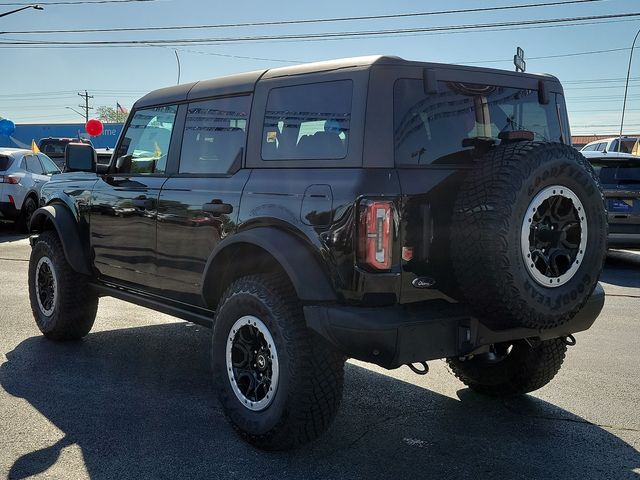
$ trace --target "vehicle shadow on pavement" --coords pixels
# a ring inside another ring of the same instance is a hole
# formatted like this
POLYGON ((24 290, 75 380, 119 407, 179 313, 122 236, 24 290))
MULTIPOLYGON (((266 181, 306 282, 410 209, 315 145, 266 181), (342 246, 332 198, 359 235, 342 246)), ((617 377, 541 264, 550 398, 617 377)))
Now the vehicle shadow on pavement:
POLYGON ((6 242, 14 241, 27 238, 29 237, 29 234, 19 233, 14 224, 10 222, 0 221, 0 244, 6 242))
POLYGON ((457 400, 349 363, 346 367, 345 397, 333 429, 313 444, 292 452, 264 453, 242 442, 228 425, 213 395, 209 367, 209 331, 183 322, 92 333, 82 342, 54 343, 40 336, 27 339, 6 355, 7 360, 0 368, 0 385, 13 396, 23 398, 65 434, 57 442, 14 459, 8 478, 25 478, 45 471, 59 460, 63 448, 73 444, 80 446, 88 474, 94 479, 191 478, 445 478, 638 478, 632 471, 640 467, 640 453, 609 432, 547 402, 531 397, 502 401, 485 399, 465 389, 459 391, 457 400))
POLYGON ((609 251, 607 255, 605 267, 599 280, 612 284, 624 287, 640 288, 640 253, 633 253, 622 251, 609 251))

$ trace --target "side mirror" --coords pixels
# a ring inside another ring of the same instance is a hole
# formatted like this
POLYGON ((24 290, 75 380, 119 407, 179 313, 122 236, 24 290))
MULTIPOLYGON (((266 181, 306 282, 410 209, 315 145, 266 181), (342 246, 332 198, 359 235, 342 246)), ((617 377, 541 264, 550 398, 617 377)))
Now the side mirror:
POLYGON ((65 172, 73 172, 77 171, 88 172, 96 172, 97 155, 94 149, 91 145, 83 143, 70 143, 66 145, 65 154, 65 172))

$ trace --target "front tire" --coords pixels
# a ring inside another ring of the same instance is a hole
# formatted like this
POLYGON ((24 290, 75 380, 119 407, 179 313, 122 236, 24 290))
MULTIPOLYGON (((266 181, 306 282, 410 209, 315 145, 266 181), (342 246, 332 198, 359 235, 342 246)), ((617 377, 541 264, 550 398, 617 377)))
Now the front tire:
POLYGON ((301 306, 287 278, 282 275, 254 275, 237 279, 225 292, 216 313, 212 344, 212 364, 216 391, 226 416, 238 433, 250 443, 262 449, 277 450, 293 448, 315 439, 328 429, 336 415, 342 396, 344 373, 344 357, 313 332, 306 328, 301 306))
POLYGON ((549 383, 560 369, 565 357, 567 346, 561 338, 533 343, 521 340, 512 343, 492 345, 490 352, 476 355, 469 359, 451 358, 447 359, 447 363, 455 376, 471 389, 482 394, 497 397, 505 397, 525 394, 538 389, 549 383))
POLYGON ((29 293, 32 311, 38 328, 47 338, 60 341, 80 339, 88 334, 92 327, 96 316, 98 301, 96 293, 89 287, 89 278, 74 271, 68 263, 59 239, 54 231, 44 231, 39 237, 31 252, 28 275, 29 293))

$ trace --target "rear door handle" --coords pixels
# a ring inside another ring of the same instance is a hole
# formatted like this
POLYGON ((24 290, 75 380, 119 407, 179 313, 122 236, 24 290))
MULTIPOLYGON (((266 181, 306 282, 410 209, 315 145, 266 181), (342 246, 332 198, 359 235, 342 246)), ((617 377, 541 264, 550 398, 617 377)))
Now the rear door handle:
POLYGON ((230 214, 233 210, 233 206, 229 204, 223 203, 205 203, 202 207, 203 211, 217 215, 224 214, 230 214))
POLYGON ((137 198, 132 200, 132 205, 137 208, 144 209, 152 209, 154 205, 154 201, 152 199, 144 198, 137 198))

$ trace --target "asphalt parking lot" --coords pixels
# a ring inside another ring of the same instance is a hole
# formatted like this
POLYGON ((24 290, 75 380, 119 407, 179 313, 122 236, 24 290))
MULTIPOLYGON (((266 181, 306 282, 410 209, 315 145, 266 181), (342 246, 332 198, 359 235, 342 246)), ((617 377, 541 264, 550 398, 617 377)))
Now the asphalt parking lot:
POLYGON ((0 226, 0 473, 5 478, 41 477, 66 479, 217 478, 299 479, 308 478, 640 478, 640 254, 619 251, 610 255, 602 278, 608 295, 603 314, 591 330, 577 335, 578 345, 570 349, 563 369, 552 383, 529 397, 499 401, 487 399, 470 392, 448 372, 443 361, 430 362, 431 374, 421 377, 404 368, 390 372, 351 360, 346 367, 345 396, 335 424, 325 436, 308 447, 289 453, 262 453, 236 438, 212 395, 209 368, 209 330, 112 299, 102 299, 93 332, 82 342, 58 344, 43 339, 33 321, 26 292, 29 246, 26 237, 15 234, 8 224, 0 226))

